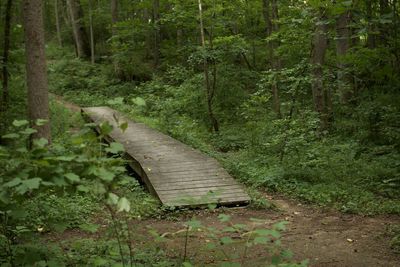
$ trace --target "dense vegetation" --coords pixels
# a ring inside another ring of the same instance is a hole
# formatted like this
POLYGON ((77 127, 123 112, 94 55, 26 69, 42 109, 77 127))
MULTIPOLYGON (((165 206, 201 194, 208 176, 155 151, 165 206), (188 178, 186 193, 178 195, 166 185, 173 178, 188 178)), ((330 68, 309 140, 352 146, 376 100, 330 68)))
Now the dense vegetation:
MULTIPOLYGON (((237 178, 247 185, 253 196, 253 206, 265 207, 270 205, 258 195, 260 191, 279 192, 306 202, 337 209, 344 212, 366 214, 400 214, 400 8, 397 1, 380 0, 348 1, 205 0, 201 1, 171 0, 110 1, 72 0, 43 1, 49 89, 53 93, 81 106, 108 105, 215 157, 237 178)), ((117 156, 123 151, 118 144, 101 145, 101 135, 97 138, 86 124, 52 101, 50 107, 53 144, 48 147, 46 139, 38 139, 28 146, 30 136, 46 122, 26 119, 27 95, 25 91, 24 48, 20 45, 25 33, 18 15, 22 11, 18 0, 7 0, 0 3, 1 18, 0 27, 4 28, 1 60, 3 89, 0 129, 0 214, 3 227, 0 233, 1 258, 12 266, 26 265, 26 260, 50 267, 49 258, 69 266, 83 265, 134 264, 168 266, 178 263, 168 260, 158 248, 150 246, 141 248, 121 247, 121 239, 130 239, 129 226, 116 225, 113 215, 131 219, 141 216, 161 216, 165 211, 134 182, 127 178, 123 161, 117 156), (110 216, 110 241, 80 240, 54 247, 34 248, 31 242, 37 241, 41 232, 80 228, 94 233, 93 216, 104 213, 107 206, 110 216), (62 247, 71 247, 67 254, 63 253, 62 247), (71 138, 70 130, 77 132, 71 138)), ((391 230, 394 247, 399 247, 399 230, 395 227, 391 230)), ((189 224, 194 229, 203 227, 192 220, 189 224)), ((278 236, 282 226, 277 226, 272 235, 278 236)), ((110 131, 108 125, 103 125, 103 135, 110 131)))

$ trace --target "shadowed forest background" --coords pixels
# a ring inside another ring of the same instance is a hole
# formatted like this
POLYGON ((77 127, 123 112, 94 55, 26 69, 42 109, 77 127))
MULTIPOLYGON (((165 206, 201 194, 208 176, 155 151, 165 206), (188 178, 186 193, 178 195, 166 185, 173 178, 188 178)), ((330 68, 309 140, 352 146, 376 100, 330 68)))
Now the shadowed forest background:
MULTIPOLYGON (((161 246, 131 242, 136 233, 128 225, 139 218, 161 218, 178 216, 173 208, 162 207, 126 172, 121 147, 116 143, 102 144, 101 140, 112 130, 104 124, 98 137, 92 132, 93 125, 86 124, 79 114, 66 109, 64 100, 80 106, 109 106, 218 159, 235 178, 246 185, 252 198, 249 209, 274 210, 273 206, 264 194, 280 195, 308 204, 345 213, 371 216, 400 214, 400 5, 397 0, 327 1, 263 0, 35 0, 42 11, 40 32, 44 33, 47 71, 30 76, 28 51, 30 42, 36 44, 27 34, 28 1, 0 0, 1 92, 0 137, 0 265, 9 266, 121 266, 201 266, 202 260, 187 257, 186 245, 184 256, 174 258, 161 246), (82 235, 86 240, 63 244, 52 238, 56 233, 77 230, 91 233, 82 235), (46 95, 48 87, 50 102, 38 97, 46 95), (44 244, 41 248, 34 245, 39 239, 44 244), (29 86, 39 81, 43 81, 39 87, 29 86), (104 231, 107 238, 96 240, 104 231), (109 230, 101 229, 102 224, 111 226, 109 230)), ((262 262, 248 262, 255 266, 303 266, 284 250, 274 246, 262 262)), ((279 224, 268 233, 254 231, 254 246, 270 247, 270 239, 279 239, 284 226, 279 224)), ((394 222, 384 230, 393 253, 400 251, 400 225, 394 222)), ((247 252, 238 260, 223 253, 213 261, 214 266, 246 266, 247 252)), ((228 231, 220 230, 215 246, 244 245, 219 236, 228 231)), ((192 218, 186 229, 205 229, 192 218)), ((243 230, 238 226, 232 230, 253 233, 251 229, 243 230)), ((163 243, 162 237, 153 231, 154 238, 163 243)), ((219 221, 226 223, 230 219, 222 216, 219 221)))

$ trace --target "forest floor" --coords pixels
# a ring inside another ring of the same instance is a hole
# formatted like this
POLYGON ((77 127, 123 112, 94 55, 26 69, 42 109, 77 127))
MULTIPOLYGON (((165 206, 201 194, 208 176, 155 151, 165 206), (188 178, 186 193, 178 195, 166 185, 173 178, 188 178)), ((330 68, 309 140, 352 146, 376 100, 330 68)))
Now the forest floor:
MULTIPOLYGON (((185 243, 185 236, 181 234, 174 235, 169 233, 182 232, 185 228, 184 223, 194 217, 204 225, 217 227, 223 227, 218 217, 219 213, 231 216, 231 224, 251 224, 251 218, 263 219, 267 227, 282 221, 288 221, 287 228, 282 237, 283 245, 294 253, 294 259, 299 260, 309 259, 311 266, 365 267, 372 266, 396 267, 400 265, 400 254, 396 254, 390 247, 390 236, 386 233, 389 225, 400 224, 400 216, 388 215, 366 216, 342 213, 334 210, 303 204, 286 196, 262 193, 263 197, 276 206, 276 209, 258 210, 247 208, 223 208, 212 211, 202 210, 185 211, 162 219, 144 219, 133 222, 136 229, 143 229, 145 235, 149 228, 154 229, 168 237, 167 253, 169 257, 180 257, 185 243)), ((212 264, 215 260, 206 254, 198 254, 199 248, 207 240, 207 236, 199 234, 190 238, 188 245, 188 257, 194 257, 195 261, 212 264)), ((60 236, 54 236, 50 239, 61 239, 78 238, 86 235, 70 229, 60 236)), ((61 97, 52 95, 56 101, 72 111, 79 112, 80 108, 74 104, 64 101, 61 97)), ((256 257, 262 255, 264 250, 252 251, 256 257)), ((258 266, 253 261, 252 266, 258 266)))

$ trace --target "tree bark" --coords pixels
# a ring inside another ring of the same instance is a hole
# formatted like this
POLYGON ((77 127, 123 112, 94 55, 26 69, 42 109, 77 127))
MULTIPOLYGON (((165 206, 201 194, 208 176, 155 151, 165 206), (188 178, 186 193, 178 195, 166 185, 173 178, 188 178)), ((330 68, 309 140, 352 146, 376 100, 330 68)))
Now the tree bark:
POLYGON ((89 12, 90 35, 90 39, 91 57, 91 63, 94 64, 95 62, 95 48, 94 37, 93 20, 93 7, 92 0, 88 0, 89 12))
POLYGON ((75 42, 77 54, 78 58, 89 58, 91 54, 90 49, 89 43, 86 31, 83 22, 83 11, 79 0, 67 0, 67 4, 68 4, 71 21, 75 42))
POLYGON ((372 0, 366 0, 366 17, 368 25, 367 40, 367 47, 371 49, 374 49, 376 46, 376 40, 374 32, 374 27, 375 29, 372 19, 373 21, 373 13, 372 0))
POLYGON ((25 35, 26 70, 28 93, 28 114, 31 125, 37 130, 37 133, 33 134, 31 138, 44 138, 51 142, 51 137, 49 109, 47 71, 45 53, 45 48, 42 4, 42 0, 23 0, 23 12, 25 35), (39 126, 34 123, 39 119, 48 120, 44 125, 39 126))
POLYGON ((338 86, 340 97, 341 103, 346 104, 350 101, 353 95, 352 83, 351 78, 347 71, 348 66, 345 62, 344 58, 347 54, 351 46, 352 40, 352 31, 350 27, 351 19, 351 11, 347 9, 347 11, 339 15, 336 24, 337 37, 336 40, 336 46, 338 61, 338 70, 337 74, 338 78, 338 86))
POLYGON ((160 31, 160 0, 153 0, 153 13, 154 33, 154 42, 153 51, 154 65, 157 69, 160 63, 160 44, 161 40, 160 31))
POLYGON ((111 8, 112 26, 112 33, 113 37, 117 35, 117 30, 115 26, 118 21, 118 0, 111 0, 111 8))
POLYGON ((328 95, 324 92, 323 71, 323 66, 325 62, 325 57, 326 51, 328 47, 328 41, 327 34, 328 28, 325 21, 327 19, 321 10, 321 14, 318 19, 314 35, 313 37, 311 59, 312 69, 313 67, 312 74, 313 78, 312 83, 312 89, 315 111, 319 113, 321 120, 321 125, 323 129, 328 128, 328 121, 329 123, 326 101, 325 97, 328 95))
POLYGON ((4 43, 3 54, 2 65, 3 63, 2 72, 3 79, 2 81, 2 85, 3 89, 1 110, 5 110, 7 106, 9 97, 9 74, 8 65, 9 61, 10 39, 11 18, 12 14, 12 6, 13 2, 12 0, 8 0, 6 6, 5 14, 4 35, 4 43))
MULTIPOLYGON (((278 5, 276 0, 263 0, 263 14, 266 25, 266 33, 268 38, 275 32, 279 31, 279 26, 277 22, 279 18, 279 14, 278 5)), ((274 71, 279 71, 281 68, 281 62, 279 58, 275 56, 275 51, 279 46, 279 42, 275 41, 269 41, 268 46, 270 59, 271 61, 271 66, 274 71)), ((279 119, 281 116, 281 109, 279 93, 278 80, 276 79, 271 83, 271 88, 273 100, 273 108, 279 119)))
POLYGON ((57 39, 60 47, 64 46, 63 45, 61 34, 61 27, 59 13, 59 9, 58 4, 59 0, 55 0, 54 7, 55 11, 54 9, 56 21, 57 39))
MULTIPOLYGON (((219 132, 219 125, 218 121, 215 117, 213 109, 213 100, 215 92, 216 78, 215 67, 214 70, 214 76, 213 83, 211 83, 209 72, 209 68, 207 59, 204 59, 203 68, 204 66, 204 74, 206 91, 207 101, 207 105, 208 113, 211 125, 211 130, 212 128, 215 132, 219 132)), ((204 30, 203 15, 202 1, 198 0, 199 11, 200 33, 201 42, 203 49, 206 49, 205 34, 204 30)))

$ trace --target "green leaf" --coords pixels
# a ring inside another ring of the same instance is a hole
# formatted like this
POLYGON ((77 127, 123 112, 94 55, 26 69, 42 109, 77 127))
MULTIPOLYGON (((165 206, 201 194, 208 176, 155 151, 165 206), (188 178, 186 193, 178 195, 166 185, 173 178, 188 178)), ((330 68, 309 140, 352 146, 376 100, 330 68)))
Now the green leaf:
POLYGON ((182 266, 185 267, 193 267, 193 265, 192 264, 188 262, 186 262, 182 263, 182 266))
POLYGON ((271 236, 277 238, 281 237, 279 232, 275 230, 265 229, 258 229, 253 232, 260 236, 271 236))
POLYGON ((78 185, 77 188, 78 191, 81 192, 85 192, 86 193, 90 191, 89 187, 82 185, 78 185))
POLYGON ((38 132, 36 131, 38 130, 31 128, 27 128, 24 130, 19 132, 22 134, 26 135, 30 135, 38 132))
POLYGON ((220 214, 218 217, 218 219, 222 222, 229 222, 231 220, 231 216, 223 214, 220 214))
POLYGON ((119 125, 119 127, 123 133, 127 130, 128 126, 128 122, 123 122, 123 123, 119 125))
POLYGON ((122 97, 118 97, 116 98, 115 98, 106 102, 110 105, 123 105, 124 98, 122 97))
POLYGON ((146 106, 146 101, 144 99, 140 97, 135 97, 137 98, 133 98, 131 99, 132 103, 140 107, 142 107, 146 106))
POLYGON ((230 237, 222 237, 221 239, 220 237, 220 242, 225 245, 234 243, 233 239, 230 237))
POLYGON ((254 244, 267 244, 271 241, 270 240, 269 238, 263 236, 259 236, 260 237, 256 237, 254 240, 254 244))
POLYGON ((12 124, 16 127, 21 127, 29 124, 30 123, 26 120, 14 120, 12 124))
POLYGON ((87 224, 83 224, 79 225, 79 228, 84 231, 91 233, 93 233, 97 232, 97 231, 99 227, 100 226, 96 224, 92 224, 88 223, 87 224))
POLYGON ((119 204, 118 203, 119 197, 113 193, 109 193, 108 195, 108 199, 107 200, 108 204, 115 205, 119 204))
POLYGON ((104 122, 100 124, 100 134, 104 136, 105 136, 111 133, 113 129, 113 126, 108 122, 104 122))
POLYGON ((79 182, 80 181, 80 177, 77 175, 73 173, 68 173, 64 175, 70 182, 75 183, 79 182))
POLYGON ((289 223, 287 221, 284 221, 280 222, 276 224, 273 225, 273 228, 276 230, 280 231, 284 231, 286 229, 286 225, 289 223))
POLYGON ((22 180, 21 179, 17 177, 18 178, 15 178, 8 182, 2 185, 5 187, 9 187, 8 188, 17 186, 17 185, 21 184, 22 180))
POLYGON ((102 167, 95 169, 95 175, 101 179, 107 182, 111 182, 115 178, 115 174, 109 171, 102 167))
POLYGON ((201 222, 197 220, 193 219, 189 221, 186 224, 191 227, 195 229, 201 228, 202 226, 201 222))
POLYGON ((15 133, 10 133, 12 134, 7 134, 2 136, 3 139, 16 139, 20 138, 20 135, 15 133))
POLYGON ((118 201, 118 212, 120 212, 124 211, 129 212, 130 210, 130 204, 129 200, 124 197, 122 198, 118 201))
POLYGON ((124 152, 125 151, 123 145, 119 143, 114 142, 110 144, 108 148, 105 149, 105 151, 113 154, 117 154, 121 152, 124 152))
POLYGON ((43 180, 40 178, 31 178, 33 179, 24 180, 23 183, 27 188, 31 190, 36 189, 38 189, 40 185, 40 182, 43 180))
POLYGON ((47 146, 49 142, 48 141, 48 140, 44 138, 39 138, 41 139, 36 139, 33 141, 33 145, 38 148, 43 148, 47 146))
POLYGON ((48 120, 41 119, 37 119, 39 120, 36 120, 35 125, 39 126, 43 126, 47 124, 48 122, 48 120))

